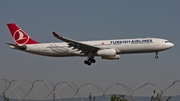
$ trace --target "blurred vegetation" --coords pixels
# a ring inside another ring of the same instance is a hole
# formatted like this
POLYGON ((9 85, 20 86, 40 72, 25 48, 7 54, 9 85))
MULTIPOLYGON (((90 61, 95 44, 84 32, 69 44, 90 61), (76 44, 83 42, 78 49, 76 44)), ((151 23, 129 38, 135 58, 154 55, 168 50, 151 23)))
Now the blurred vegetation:
POLYGON ((111 101, 128 101, 125 97, 125 95, 120 95, 118 96, 114 94, 114 95, 111 96, 111 101))
MULTIPOLYGON (((155 89, 153 92, 155 94, 151 97, 151 101, 163 101, 162 98, 162 93, 156 93, 155 89)), ((170 95, 166 100, 166 101, 170 101, 171 97, 170 95)))
POLYGON ((3 95, 4 101, 9 101, 9 98, 6 97, 4 92, 3 95))
POLYGON ((96 99, 94 95, 92 98, 92 93, 90 91, 89 96, 89 101, 92 101, 93 98, 93 101, 97 100, 96 99))
MULTIPOLYGON (((128 101, 125 96, 126 95, 115 95, 115 94, 111 96, 111 100, 109 101, 128 101)), ((151 101, 163 101, 162 98, 162 92, 160 93, 156 93, 155 89, 153 92, 154 95, 151 97, 151 101)), ((171 100, 171 96, 170 96, 164 101, 171 101, 170 98, 171 100)))

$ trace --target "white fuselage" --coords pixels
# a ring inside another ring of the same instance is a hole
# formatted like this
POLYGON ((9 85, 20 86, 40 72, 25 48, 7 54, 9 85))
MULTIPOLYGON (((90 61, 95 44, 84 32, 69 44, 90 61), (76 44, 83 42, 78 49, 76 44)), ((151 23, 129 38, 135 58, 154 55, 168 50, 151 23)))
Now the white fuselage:
MULTIPOLYGON (((117 54, 123 54, 140 53, 146 53, 157 52, 165 50, 170 48, 174 46, 174 44, 165 39, 155 38, 138 38, 136 39, 125 39, 107 40, 87 41, 79 41, 79 42, 90 45, 102 48, 103 49, 116 49, 117 54)), ((60 43, 46 43, 36 44, 26 45, 27 47, 27 49, 23 51, 30 53, 47 56, 58 57, 79 56, 86 56, 88 55, 81 52, 76 49, 73 49, 73 47, 69 47, 67 43, 63 42, 58 42, 60 43)))

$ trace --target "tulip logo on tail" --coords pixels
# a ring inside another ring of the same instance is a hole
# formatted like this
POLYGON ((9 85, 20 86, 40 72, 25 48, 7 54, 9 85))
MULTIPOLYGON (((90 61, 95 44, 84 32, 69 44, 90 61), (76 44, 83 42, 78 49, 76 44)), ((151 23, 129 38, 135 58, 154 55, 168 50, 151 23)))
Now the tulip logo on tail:
POLYGON ((16 31, 15 32, 13 35, 14 41, 18 44, 26 44, 29 40, 29 36, 28 36, 20 29, 16 31))

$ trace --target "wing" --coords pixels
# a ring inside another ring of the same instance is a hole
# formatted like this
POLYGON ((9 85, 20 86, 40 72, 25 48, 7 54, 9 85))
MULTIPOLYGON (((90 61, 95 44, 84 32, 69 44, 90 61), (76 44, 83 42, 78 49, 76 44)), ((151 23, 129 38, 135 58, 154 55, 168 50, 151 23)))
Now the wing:
POLYGON ((101 48, 99 47, 98 47, 86 44, 80 42, 70 39, 63 37, 54 32, 53 33, 54 37, 55 37, 67 43, 68 43, 69 47, 73 47, 73 49, 79 49, 76 51, 80 51, 81 49, 82 52, 95 51, 99 50, 101 48))

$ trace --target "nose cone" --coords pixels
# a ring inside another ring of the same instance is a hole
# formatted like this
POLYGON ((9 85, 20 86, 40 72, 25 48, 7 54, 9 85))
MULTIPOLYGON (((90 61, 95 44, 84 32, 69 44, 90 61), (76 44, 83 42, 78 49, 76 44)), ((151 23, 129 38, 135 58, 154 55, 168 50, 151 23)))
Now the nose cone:
POLYGON ((173 43, 169 43, 167 47, 170 48, 171 48, 175 45, 173 43))
POLYGON ((173 45, 175 44, 171 43, 171 47, 175 46, 173 45))

